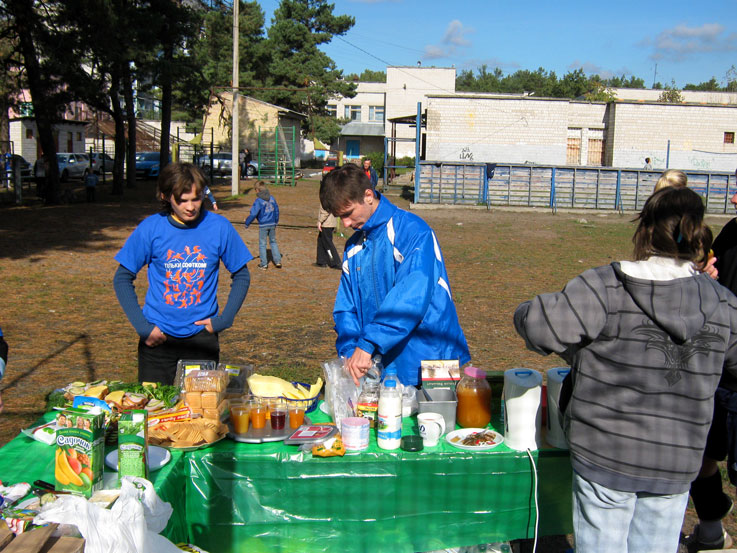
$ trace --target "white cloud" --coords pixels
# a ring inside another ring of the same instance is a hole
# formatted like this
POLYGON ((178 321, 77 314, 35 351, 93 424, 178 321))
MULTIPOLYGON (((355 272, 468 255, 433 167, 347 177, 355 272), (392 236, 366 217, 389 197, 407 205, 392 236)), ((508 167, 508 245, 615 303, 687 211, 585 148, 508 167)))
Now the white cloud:
POLYGON ((661 32, 653 39, 646 39, 641 44, 652 47, 651 58, 655 60, 664 59, 675 61, 680 61, 699 53, 722 52, 737 51, 737 33, 725 33, 725 27, 717 23, 707 23, 697 27, 690 27, 684 24, 679 25, 661 32))
POLYGON ((458 20, 452 20, 449 24, 445 34, 442 40, 443 43, 455 46, 461 46, 466 47, 471 45, 471 43, 465 36, 466 34, 473 33, 475 29, 469 28, 464 28, 463 24, 458 20))
POLYGON ((440 44, 432 44, 424 46, 424 59, 434 59, 447 58, 455 55, 459 47, 469 47, 473 44, 466 36, 476 31, 472 28, 463 26, 462 22, 458 20, 452 20, 448 25, 440 44))

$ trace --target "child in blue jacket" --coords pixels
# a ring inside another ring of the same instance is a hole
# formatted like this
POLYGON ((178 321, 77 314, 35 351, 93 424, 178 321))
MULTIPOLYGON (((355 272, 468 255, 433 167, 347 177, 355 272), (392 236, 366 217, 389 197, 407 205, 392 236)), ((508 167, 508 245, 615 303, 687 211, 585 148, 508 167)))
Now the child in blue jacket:
POLYGON ((279 208, 275 199, 270 193, 268 189, 261 180, 257 185, 257 197, 248 216, 245 221, 245 227, 248 228, 252 221, 256 219, 259 225, 259 247, 260 263, 257 268, 264 270, 268 269, 267 246, 267 237, 269 241, 273 260, 276 268, 282 268, 281 255, 276 240, 276 226, 279 221, 279 208))

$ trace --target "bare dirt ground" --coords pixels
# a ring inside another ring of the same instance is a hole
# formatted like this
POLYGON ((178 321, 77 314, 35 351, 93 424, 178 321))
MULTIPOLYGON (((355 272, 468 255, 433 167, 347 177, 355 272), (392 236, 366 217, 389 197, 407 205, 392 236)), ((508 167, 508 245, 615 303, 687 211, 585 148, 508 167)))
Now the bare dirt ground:
MULTIPOLYGON (((112 258, 141 219, 157 211, 153 182, 139 182, 137 189, 126 189, 123 197, 109 196, 109 186, 100 185, 96 204, 76 203, 52 207, 31 204, 23 207, 0 207, 0 281, 3 293, 0 323, 11 349, 7 373, 0 385, 6 410, 0 416, 0 445, 10 440, 42 414, 47 393, 74 380, 117 379, 136 381, 136 336, 116 300, 111 280, 118 264, 112 258)), ((446 208, 416 211, 435 229, 447 263, 453 293, 475 365, 492 371, 522 366, 543 370, 563 364, 558 358, 544 358, 525 350, 512 325, 512 314, 517 304, 541 292, 559 290, 569 279, 588 268, 630 256, 633 214, 595 213, 577 214, 446 208)), ((221 335, 221 360, 234 364, 251 363, 261 372, 309 382, 320 374, 320 362, 335 356, 331 310, 341 273, 313 266, 315 259, 318 180, 306 179, 294 187, 271 187, 280 205, 281 221, 276 235, 283 255, 284 269, 257 270, 255 261, 249 264, 252 276, 250 291, 233 327, 221 335)), ((213 188, 222 214, 232 222, 255 257, 258 253, 258 225, 245 229, 242 224, 255 197, 250 180, 242 183, 243 195, 231 199, 229 182, 216 183, 213 188)), ((570 548, 569 537, 547 538, 537 551, 560 553, 570 548)), ((219 295, 222 303, 227 298, 229 279, 223 269, 219 295)), ((147 285, 143 272, 136 282, 140 299, 147 285)), ((405 208, 408 201, 393 195, 390 200, 405 208)), ((690 515, 683 528, 690 531, 694 522, 690 515)), ((729 517, 729 527, 737 534, 733 514, 729 517)), ((337 237, 336 244, 341 252, 345 238, 337 237)), ((712 223, 716 233, 724 219, 712 223)))

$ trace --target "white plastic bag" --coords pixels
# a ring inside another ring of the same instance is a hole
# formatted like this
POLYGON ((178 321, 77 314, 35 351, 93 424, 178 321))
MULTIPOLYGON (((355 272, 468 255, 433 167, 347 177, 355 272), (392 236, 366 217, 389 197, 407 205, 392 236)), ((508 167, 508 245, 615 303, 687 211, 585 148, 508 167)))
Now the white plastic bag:
POLYGON ((42 510, 34 519, 35 524, 55 523, 76 525, 80 533, 86 540, 85 553, 182 553, 173 543, 159 534, 166 526, 173 510, 170 504, 163 502, 157 495, 150 481, 140 478, 124 477, 121 482, 121 494, 111 509, 104 509, 80 497, 72 495, 62 496, 42 510))

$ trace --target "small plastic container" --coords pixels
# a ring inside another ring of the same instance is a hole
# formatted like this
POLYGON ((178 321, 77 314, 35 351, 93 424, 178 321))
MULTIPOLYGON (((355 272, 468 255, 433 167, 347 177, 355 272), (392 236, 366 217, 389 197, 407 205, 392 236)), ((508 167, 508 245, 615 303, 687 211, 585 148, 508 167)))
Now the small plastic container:
POLYGON ((456 421, 461 427, 470 428, 485 428, 491 420, 491 389, 486 379, 486 371, 470 366, 464 369, 464 373, 456 388, 457 403, 456 421))

